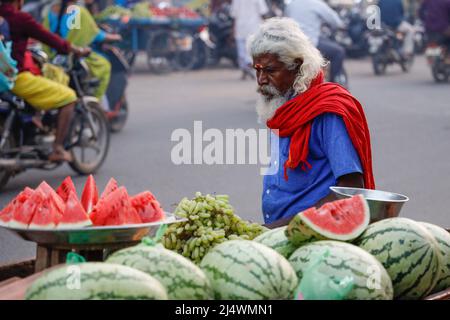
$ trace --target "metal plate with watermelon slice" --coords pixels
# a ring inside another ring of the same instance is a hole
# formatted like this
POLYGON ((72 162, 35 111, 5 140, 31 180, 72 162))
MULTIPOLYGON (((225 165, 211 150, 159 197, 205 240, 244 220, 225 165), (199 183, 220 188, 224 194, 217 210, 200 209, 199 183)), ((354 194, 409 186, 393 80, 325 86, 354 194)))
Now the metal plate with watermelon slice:
POLYGON ((185 221, 186 219, 178 217, 170 213, 165 213, 166 219, 157 222, 131 225, 92 227, 88 227, 72 229, 36 229, 16 228, 4 227, 17 234, 25 240, 35 242, 39 245, 44 246, 51 246, 55 248, 71 248, 74 246, 87 246, 97 245, 101 246, 114 245, 124 243, 129 243, 138 242, 147 236, 153 236, 161 225, 167 224, 171 224, 185 221))

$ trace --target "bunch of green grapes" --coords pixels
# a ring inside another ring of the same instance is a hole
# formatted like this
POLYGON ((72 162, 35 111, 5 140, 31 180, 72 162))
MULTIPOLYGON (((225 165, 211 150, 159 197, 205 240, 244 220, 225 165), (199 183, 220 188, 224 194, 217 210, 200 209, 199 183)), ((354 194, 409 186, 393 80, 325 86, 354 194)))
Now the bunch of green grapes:
POLYGON ((180 217, 188 219, 187 221, 170 225, 167 230, 162 239, 162 244, 168 249, 175 251, 199 264, 210 248, 225 241, 239 239, 252 240, 259 235, 268 229, 256 223, 250 223, 235 215, 233 207, 229 203, 229 197, 226 195, 203 195, 199 192, 197 192, 194 199, 190 200, 187 198, 182 199, 175 210, 174 214, 180 217))

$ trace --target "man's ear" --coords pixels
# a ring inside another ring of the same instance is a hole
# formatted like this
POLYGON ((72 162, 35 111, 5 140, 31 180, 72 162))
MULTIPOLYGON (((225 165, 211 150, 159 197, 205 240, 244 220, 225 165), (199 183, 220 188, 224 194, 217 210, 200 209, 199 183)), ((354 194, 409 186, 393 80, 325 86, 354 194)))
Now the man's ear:
POLYGON ((302 65, 303 63, 303 59, 299 58, 298 58, 294 60, 297 65, 297 72, 298 70, 302 65))

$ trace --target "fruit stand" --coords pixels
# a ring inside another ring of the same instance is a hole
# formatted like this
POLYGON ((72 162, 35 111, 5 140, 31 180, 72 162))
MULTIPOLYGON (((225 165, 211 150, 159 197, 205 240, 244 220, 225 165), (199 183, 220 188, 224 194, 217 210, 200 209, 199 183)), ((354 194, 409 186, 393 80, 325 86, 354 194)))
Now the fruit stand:
POLYGON ((132 197, 112 178, 100 196, 94 178, 89 176, 79 200, 70 177, 55 191, 44 182, 34 190, 27 188, 0 212, 0 224, 21 237, 39 244, 37 258, 26 274, 14 274, 0 267, 0 299, 52 300, 57 299, 105 299, 212 300, 450 300, 450 231, 434 225, 396 216, 401 208, 399 201, 407 197, 379 191, 333 188, 341 199, 297 214, 287 226, 270 230, 259 224, 246 221, 236 215, 227 195, 196 193, 193 198, 182 198, 172 214, 164 212, 150 190, 132 197), (78 273, 78 290, 72 290, 69 284, 78 273), (1 278, 3 271, 10 277, 1 278))

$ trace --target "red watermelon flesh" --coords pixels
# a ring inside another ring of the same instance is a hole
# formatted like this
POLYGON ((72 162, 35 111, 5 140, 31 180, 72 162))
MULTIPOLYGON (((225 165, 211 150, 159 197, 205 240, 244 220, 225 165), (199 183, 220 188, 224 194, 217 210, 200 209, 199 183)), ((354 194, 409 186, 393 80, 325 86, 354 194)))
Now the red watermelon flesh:
POLYGON ((13 212, 11 220, 9 226, 13 228, 27 228, 31 222, 35 213, 37 207, 38 207, 44 202, 45 198, 45 194, 40 189, 36 189, 22 205, 17 207, 13 212))
POLYGON ((323 236, 329 239, 346 241, 354 239, 364 232, 368 225, 370 220, 370 212, 368 204, 362 195, 358 195, 348 199, 339 200, 325 204, 319 209, 313 208, 300 213, 300 217, 306 226, 323 236))
POLYGON ((63 213, 65 208, 65 204, 63 200, 56 192, 53 188, 44 181, 36 188, 40 190, 45 194, 45 196, 48 198, 52 201, 57 210, 57 213, 62 216, 62 212, 63 213))
POLYGON ((118 185, 117 181, 113 178, 111 178, 107 184, 102 194, 101 195, 100 199, 104 198, 119 188, 118 185))
POLYGON ((139 216, 132 208, 128 194, 124 187, 120 187, 101 200, 99 202, 95 207, 90 215, 90 218, 95 226, 125 225, 126 224, 135 224, 142 223, 139 216))
POLYGON ((98 197, 98 191, 96 183, 94 177, 90 174, 86 182, 82 193, 81 202, 84 208, 88 214, 92 211, 94 207, 97 203, 99 198, 98 197))
POLYGON ((145 191, 131 198, 131 203, 132 207, 136 210, 140 217, 143 223, 149 223, 159 221, 165 218, 164 212, 159 203, 151 192, 145 191))
POLYGON ((92 223, 88 215, 78 199, 78 198, 75 192, 71 191, 69 194, 64 213, 62 218, 58 225, 58 229, 72 229, 86 227, 92 225, 92 223))
POLYGON ((13 212, 22 206, 25 201, 33 194, 34 190, 30 188, 27 187, 12 200, 0 213, 0 225, 7 226, 8 226, 13 216, 13 212))
POLYGON ((46 196, 36 207, 34 214, 29 226, 30 229, 54 229, 58 225, 61 218, 59 213, 51 196, 46 196))
POLYGON ((56 192, 61 198, 64 202, 65 203, 67 202, 70 194, 72 192, 76 194, 76 189, 73 182, 72 178, 69 176, 67 176, 63 181, 56 191, 56 192))

